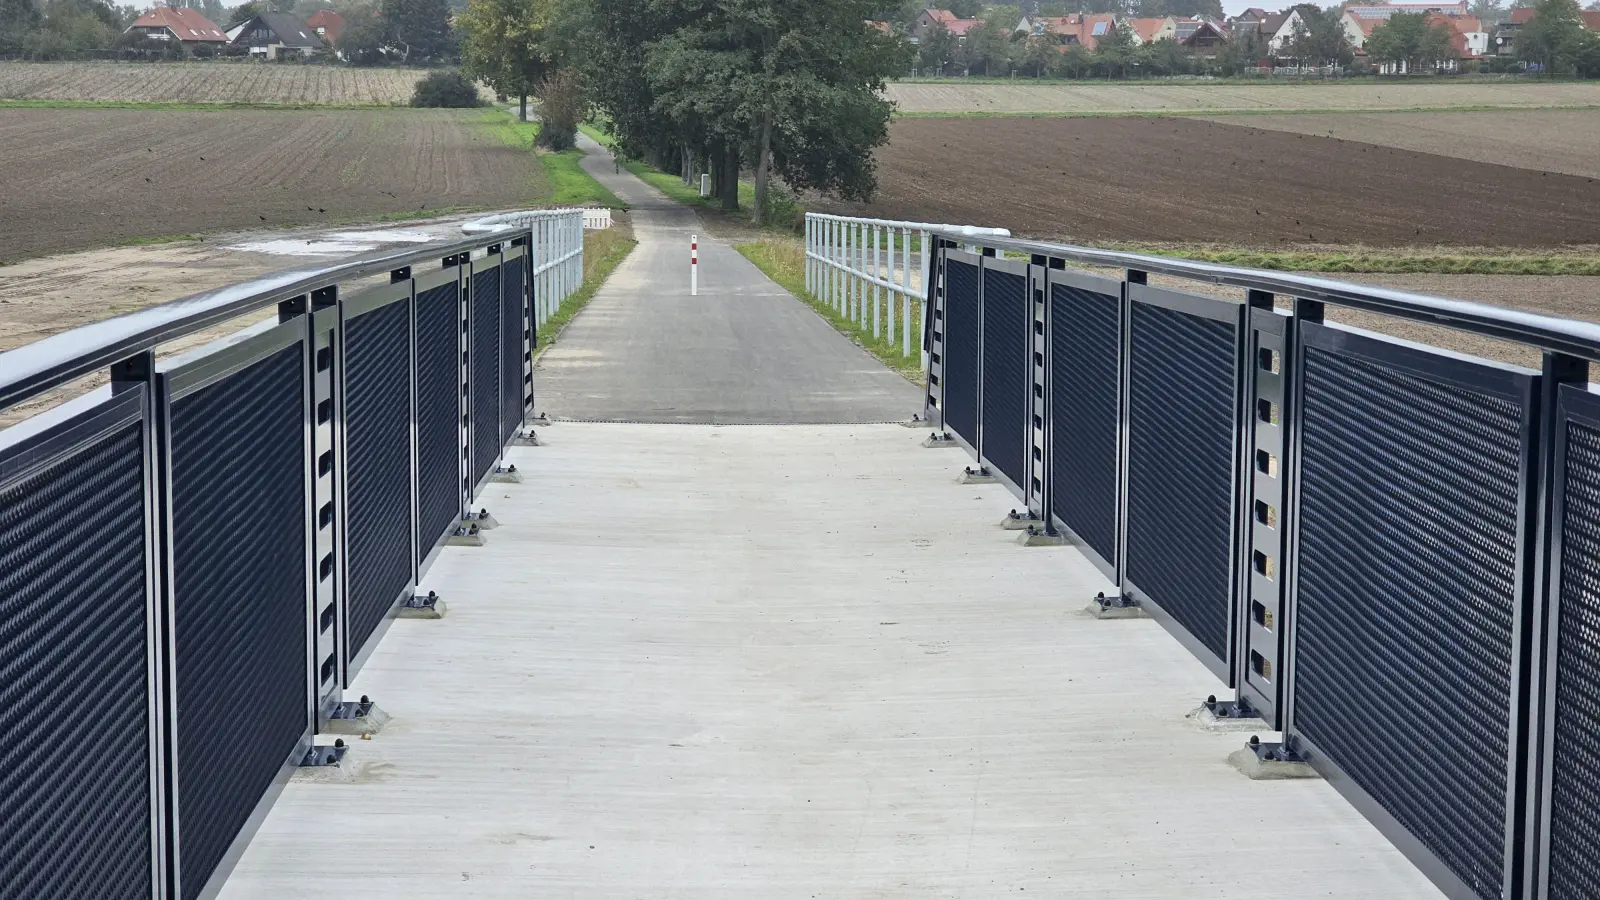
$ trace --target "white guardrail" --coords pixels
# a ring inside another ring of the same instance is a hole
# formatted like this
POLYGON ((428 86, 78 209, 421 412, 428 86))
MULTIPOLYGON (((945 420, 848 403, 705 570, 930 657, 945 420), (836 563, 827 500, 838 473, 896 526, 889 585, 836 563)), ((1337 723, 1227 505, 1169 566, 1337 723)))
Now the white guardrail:
MULTIPOLYGON (((809 212, 806 217, 806 289, 866 334, 892 342, 896 329, 896 299, 898 295, 901 353, 906 357, 913 355, 913 332, 919 347, 929 274, 931 231, 956 232, 969 237, 1009 237, 1009 230, 837 216, 809 212)), ((921 363, 926 370, 928 359, 924 349, 921 363)))
POLYGON ((464 223, 460 229, 469 236, 515 229, 529 229, 532 237, 530 256, 532 266, 533 310, 536 325, 542 325, 555 314, 566 299, 579 290, 583 281, 583 240, 588 210, 577 208, 534 210, 496 215, 464 223))

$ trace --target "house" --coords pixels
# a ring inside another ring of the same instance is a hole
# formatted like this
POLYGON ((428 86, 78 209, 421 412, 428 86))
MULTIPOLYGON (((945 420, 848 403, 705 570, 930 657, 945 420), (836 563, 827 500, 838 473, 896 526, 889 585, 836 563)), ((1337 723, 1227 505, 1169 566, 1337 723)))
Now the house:
POLYGON ((126 29, 125 33, 143 35, 147 38, 164 41, 177 41, 189 46, 207 45, 218 48, 228 42, 228 37, 219 27, 204 16, 196 8, 176 9, 158 6, 144 13, 126 29))
POLYGON ((1395 13, 1420 14, 1436 13, 1451 18, 1468 16, 1468 6, 1465 0, 1453 3, 1405 2, 1371 6, 1352 5, 1346 8, 1341 20, 1348 41, 1355 50, 1360 51, 1374 28, 1382 23, 1395 13))
POLYGON ((276 13, 261 13, 228 31, 233 48, 247 48, 250 55, 272 60, 292 56, 303 56, 322 48, 322 41, 308 25, 289 15, 276 13))
MULTIPOLYGON (((1486 50, 1497 55, 1511 55, 1515 53, 1515 42, 1518 31, 1535 17, 1536 10, 1530 7, 1511 9, 1511 18, 1500 23, 1493 36, 1492 51, 1486 50)), ((1600 33, 1600 10, 1585 10, 1580 12, 1581 23, 1586 30, 1600 33)))
POLYGON ((979 23, 979 19, 961 19, 949 10, 935 9, 925 9, 919 14, 912 27, 912 41, 919 43, 926 37, 927 33, 940 25, 959 39, 964 40, 968 31, 979 23))
POLYGON ((1126 21, 1133 36, 1135 44, 1142 44, 1153 43, 1165 39, 1175 39, 1177 26, 1175 17, 1168 16, 1163 18, 1133 18, 1126 21))
POLYGON ((314 13, 306 20, 305 24, 312 29, 314 33, 330 46, 335 46, 346 23, 344 18, 334 10, 328 9, 322 9, 314 13))
POLYGON ((1075 44, 1081 45, 1090 50, 1095 49, 1099 40, 1111 32, 1116 26, 1116 16, 1108 14, 1072 14, 1060 17, 1025 17, 1019 25, 1017 32, 1048 39, 1052 44, 1063 47, 1075 44))
POLYGON ((1227 26, 1219 21, 1203 17, 1196 17, 1191 19, 1181 19, 1177 21, 1175 39, 1180 46, 1204 52, 1213 50, 1217 46, 1228 41, 1229 37, 1227 26))

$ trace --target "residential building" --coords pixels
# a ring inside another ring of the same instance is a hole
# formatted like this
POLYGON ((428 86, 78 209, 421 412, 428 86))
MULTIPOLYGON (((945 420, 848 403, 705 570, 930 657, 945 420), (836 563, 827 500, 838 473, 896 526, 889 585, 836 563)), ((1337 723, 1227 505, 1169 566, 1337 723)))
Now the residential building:
POLYGON ((935 9, 925 9, 918 16, 913 26, 911 37, 914 43, 923 40, 928 32, 937 26, 942 26, 959 39, 964 40, 967 33, 971 28, 979 23, 979 19, 961 19, 949 10, 935 9))
POLYGON ((1174 38, 1178 44, 1190 49, 1202 51, 1212 50, 1218 45, 1228 41, 1229 35, 1227 25, 1220 21, 1204 17, 1196 17, 1188 19, 1177 19, 1174 38))
POLYGON ((1173 17, 1169 16, 1162 18, 1131 18, 1126 23, 1130 29, 1136 44, 1154 43, 1164 39, 1175 39, 1177 24, 1177 20, 1173 17))
POLYGON ((220 28, 194 8, 177 9, 159 6, 144 13, 127 28, 125 33, 141 34, 148 38, 164 41, 176 41, 189 46, 207 45, 220 48, 227 43, 228 37, 220 28))
MULTIPOLYGON (((1489 53, 1509 56, 1515 53, 1516 36, 1520 29, 1534 18, 1536 10, 1531 7, 1512 9, 1510 19, 1500 23, 1492 36, 1489 53)), ((1600 32, 1600 10, 1585 10, 1580 12, 1581 22, 1586 30, 1600 32)))
POLYGON ((1370 6, 1348 6, 1341 19, 1347 39, 1353 48, 1359 51, 1364 47, 1365 41, 1375 27, 1381 24, 1395 13, 1420 14, 1436 13, 1446 17, 1468 17, 1468 3, 1462 0, 1454 3, 1440 2, 1409 2, 1370 6))
POLYGON ((305 24, 312 29, 314 33, 330 46, 335 46, 342 31, 346 24, 345 19, 336 11, 329 9, 323 9, 314 13, 306 20, 305 24))
POLYGON ((1081 45, 1090 50, 1095 49, 1100 38, 1105 37, 1117 26, 1116 18, 1113 14, 1072 14, 1060 17, 1023 17, 1014 33, 1046 38, 1058 46, 1081 45))
POLYGON ((247 48, 250 55, 272 60, 292 56, 303 56, 322 48, 322 41, 308 25, 291 15, 276 13, 261 13, 228 31, 232 47, 247 48))

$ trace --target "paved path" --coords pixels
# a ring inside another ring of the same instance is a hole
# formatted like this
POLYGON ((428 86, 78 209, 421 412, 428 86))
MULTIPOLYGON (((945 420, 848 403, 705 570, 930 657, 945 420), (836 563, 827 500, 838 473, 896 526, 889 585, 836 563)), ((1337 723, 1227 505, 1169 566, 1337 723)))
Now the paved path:
POLYGON ((511 451, 526 484, 492 486, 485 501, 502 523, 482 548, 447 548, 428 578, 450 607, 443 621, 396 621, 349 693, 372 695, 395 719, 371 740, 352 743, 353 778, 327 784, 302 771, 286 789, 222 893, 223 900, 526 900, 832 900, 1032 897, 1083 900, 1249 900, 1277 896, 1342 900, 1438 900, 1440 894, 1324 781, 1249 782, 1224 762, 1246 735, 1207 733, 1184 717, 1217 682, 1153 621, 1098 621, 1080 614, 1088 596, 1109 587, 1073 548, 1022 548, 997 524, 1015 502, 1001 487, 957 485, 963 453, 919 448, 921 433, 894 426, 709 427, 561 423, 539 432, 546 447, 511 451))
POLYGON ((536 376, 537 408, 555 417, 595 420, 697 423, 836 423, 901 421, 922 408, 920 391, 846 339, 729 246, 701 234, 700 296, 690 297, 689 250, 691 237, 699 230, 696 214, 625 171, 616 175, 609 153, 586 136, 580 136, 585 168, 630 206, 638 246, 542 360, 536 376))

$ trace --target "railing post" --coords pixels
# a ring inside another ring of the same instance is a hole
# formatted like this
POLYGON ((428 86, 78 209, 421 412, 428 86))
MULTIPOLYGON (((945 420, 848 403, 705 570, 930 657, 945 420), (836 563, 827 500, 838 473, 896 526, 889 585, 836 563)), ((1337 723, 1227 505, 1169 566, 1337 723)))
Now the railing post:
POLYGON ((882 279, 881 264, 881 252, 882 230, 877 226, 873 226, 872 253, 872 269, 874 281, 872 287, 872 318, 873 336, 876 340, 881 336, 880 323, 881 288, 877 282, 882 279))
POLYGON ((903 255, 902 280, 903 291, 901 295, 902 309, 902 356, 907 358, 911 357, 911 293, 912 289, 911 270, 911 233, 909 228, 902 228, 903 255))
POLYGON ((923 324, 921 368, 924 373, 928 372, 930 363, 929 352, 929 327, 931 323, 931 315, 927 310, 931 309, 932 297, 932 290, 930 282, 931 272, 930 264, 931 260, 930 233, 926 230, 919 232, 920 280, 920 293, 922 297, 923 311, 921 318, 923 324))

